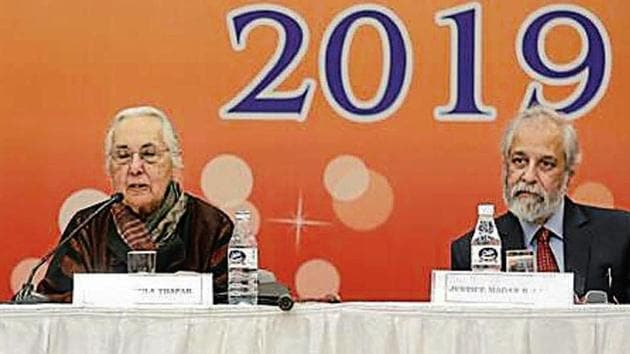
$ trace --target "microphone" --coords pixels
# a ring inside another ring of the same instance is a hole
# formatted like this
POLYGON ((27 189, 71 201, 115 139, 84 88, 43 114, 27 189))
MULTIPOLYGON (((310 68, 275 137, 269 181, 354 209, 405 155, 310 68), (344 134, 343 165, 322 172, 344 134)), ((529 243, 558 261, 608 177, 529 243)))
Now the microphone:
POLYGON ((115 203, 122 201, 124 197, 122 193, 115 193, 83 221, 63 239, 54 248, 41 258, 39 262, 33 267, 28 278, 19 291, 15 295, 13 299, 13 304, 33 304, 45 302, 49 302, 47 297, 34 291, 33 279, 37 271, 44 264, 57 252, 65 245, 99 213, 106 208, 115 203))
POLYGON ((271 283, 267 283, 259 284, 258 304, 262 305, 266 305, 277 306, 284 311, 288 311, 292 309, 294 302, 287 287, 277 282, 273 282, 271 283))
MULTIPOLYGON (((288 287, 278 282, 272 272, 261 268, 258 271, 258 305, 278 306, 281 310, 286 311, 291 310, 294 304, 294 300, 290 293, 288 287)), ((228 303, 228 292, 215 293, 215 303, 228 303)))
POLYGON ((606 292, 601 290, 589 290, 586 294, 583 299, 585 304, 605 304, 609 303, 608 298, 608 296, 606 292))
POLYGON ((265 305, 277 306, 284 311, 288 311, 292 309, 294 302, 289 290, 286 286, 278 282, 273 272, 265 269, 258 269, 258 276, 259 283, 258 290, 258 304, 265 305))
MULTIPOLYGON (((279 283, 270 283, 266 284, 259 284, 258 300, 257 303, 259 305, 276 306, 284 311, 290 311, 292 308, 295 302, 287 287, 279 283)), ((220 292, 215 294, 215 304, 228 304, 228 292, 220 292)))

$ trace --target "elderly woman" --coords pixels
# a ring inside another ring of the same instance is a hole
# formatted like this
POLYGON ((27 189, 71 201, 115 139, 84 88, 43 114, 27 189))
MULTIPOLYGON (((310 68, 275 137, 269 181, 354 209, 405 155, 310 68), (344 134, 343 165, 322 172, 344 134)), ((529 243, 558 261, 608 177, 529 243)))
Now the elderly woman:
MULTIPOLYGON (((53 301, 68 302, 72 299, 72 273, 95 272, 126 272, 127 252, 131 250, 157 250, 156 272, 192 271, 213 273, 215 294, 226 290, 227 272, 227 248, 233 226, 226 214, 196 197, 182 191, 177 181, 183 167, 179 140, 170 121, 163 112, 153 107, 143 106, 121 110, 115 117, 105 139, 106 166, 114 191, 121 193, 125 198, 102 211, 77 234, 73 240, 60 249, 50 263, 46 276, 38 285, 38 292, 45 294, 53 301)), ((62 239, 87 217, 103 203, 81 210, 75 214, 62 235, 62 239)))

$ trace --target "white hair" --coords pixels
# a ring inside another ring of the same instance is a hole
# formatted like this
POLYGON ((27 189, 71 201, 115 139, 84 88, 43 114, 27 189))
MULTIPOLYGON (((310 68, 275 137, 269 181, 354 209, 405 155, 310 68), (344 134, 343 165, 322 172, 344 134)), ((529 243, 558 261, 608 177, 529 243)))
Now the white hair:
POLYGON ((120 110, 115 116, 107 132, 104 143, 106 159, 106 170, 109 171, 108 167, 112 158, 110 157, 114 136, 114 131, 118 124, 124 120, 136 117, 150 116, 158 118, 161 124, 164 141, 169 150, 169 154, 174 167, 179 169, 183 168, 183 164, 182 153, 179 138, 172 123, 163 111, 151 106, 139 106, 135 107, 131 107, 120 110))
POLYGON ((575 172, 581 160, 581 153, 577 133, 571 122, 554 110, 543 106, 538 105, 527 109, 516 116, 508 125, 503 136, 501 143, 501 153, 505 161, 508 160, 511 147, 516 130, 523 124, 535 118, 544 118, 548 121, 553 122, 561 131, 563 143, 563 151, 566 163, 566 171, 571 177, 575 172))

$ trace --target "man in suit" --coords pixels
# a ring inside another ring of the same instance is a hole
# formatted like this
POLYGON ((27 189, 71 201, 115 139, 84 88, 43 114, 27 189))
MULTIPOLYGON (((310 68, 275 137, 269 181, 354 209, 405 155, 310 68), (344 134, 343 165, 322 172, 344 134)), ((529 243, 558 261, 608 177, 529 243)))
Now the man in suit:
MULTIPOLYGON (((503 196, 509 211, 495 219, 502 242, 502 264, 505 271, 505 251, 510 250, 529 249, 535 251, 539 271, 552 271, 571 272, 575 274, 575 294, 581 298, 588 290, 604 290, 612 298, 620 302, 630 302, 630 213, 625 211, 599 208, 575 203, 566 196, 568 186, 580 160, 580 150, 576 132, 571 123, 556 112, 538 105, 523 112, 510 122, 503 137, 501 148, 503 160, 503 196)), ((451 246, 451 269, 456 270, 470 270, 470 243, 473 230, 453 242, 451 246)))

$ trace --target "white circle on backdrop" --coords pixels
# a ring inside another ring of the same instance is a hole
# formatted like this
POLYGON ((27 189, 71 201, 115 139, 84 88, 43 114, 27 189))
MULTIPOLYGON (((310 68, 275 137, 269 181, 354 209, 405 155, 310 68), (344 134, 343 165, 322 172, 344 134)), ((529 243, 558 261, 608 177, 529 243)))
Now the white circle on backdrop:
POLYGON ((386 222, 393 212, 395 198, 393 189, 386 177, 374 171, 370 171, 370 183, 365 193, 355 200, 349 201, 333 201, 333 210, 338 219, 345 225, 350 228, 359 231, 370 231, 380 226, 386 222))
POLYGON ((610 189, 605 185, 601 183, 590 181, 581 184, 575 188, 571 194, 571 196, 575 201, 604 208, 614 208, 614 196, 610 189))
POLYGON ((87 189, 82 189, 73 193, 65 200, 60 208, 58 216, 58 224, 60 232, 63 232, 74 214, 81 209, 105 200, 109 198, 109 195, 97 189, 85 188, 87 189))
POLYGON ((370 173, 365 163, 360 158, 350 155, 339 155, 330 161, 327 165, 324 172, 324 185, 326 189, 333 198, 338 201, 352 201, 362 196, 368 188, 370 181, 370 173))
MULTIPOLYGON (((19 262, 14 268, 11 273, 10 280, 10 284, 11 290, 15 293, 20 290, 23 284, 27 279, 32 269, 40 260, 39 258, 25 258, 19 262)), ((34 285, 38 284, 41 280, 46 272, 48 264, 44 264, 37 272, 34 277, 33 282, 34 285)))
POLYGON ((222 207, 227 207, 240 204, 246 201, 251 193, 254 180, 252 171, 248 164, 238 156, 229 154, 223 154, 217 156, 208 162, 202 170, 201 177, 201 188, 206 199, 216 205, 222 207))
POLYGON ((328 261, 323 259, 313 259, 303 263, 296 272, 295 279, 296 290, 299 298, 321 298, 330 295, 334 295, 338 294, 340 286, 340 277, 339 273, 334 265, 328 261))

